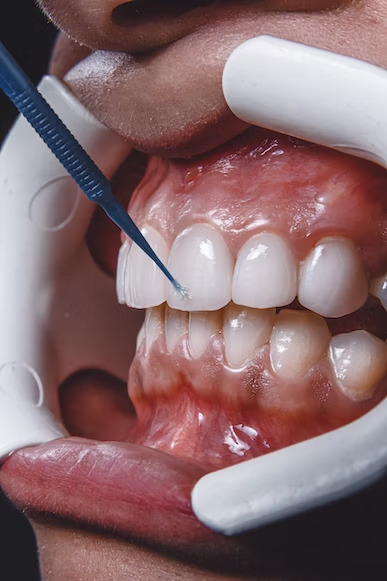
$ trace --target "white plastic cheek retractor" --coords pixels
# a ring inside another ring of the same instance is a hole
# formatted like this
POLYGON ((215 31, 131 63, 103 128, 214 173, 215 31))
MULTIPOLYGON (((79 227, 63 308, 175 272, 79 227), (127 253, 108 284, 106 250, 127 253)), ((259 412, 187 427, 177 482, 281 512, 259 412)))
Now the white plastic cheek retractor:
MULTIPOLYGON (((40 443, 67 435, 54 416, 60 417, 58 402, 58 385, 73 372, 86 368, 97 368, 114 374, 126 381, 128 373, 131 332, 130 311, 116 302, 114 282, 95 265, 85 245, 85 234, 95 206, 85 196, 24 118, 19 117, 4 144, 0 156, 0 386, 0 459, 21 447, 40 443)), ((55 77, 45 77, 39 87, 42 94, 105 174, 110 177, 129 153, 129 147, 122 139, 98 122, 55 77)))
MULTIPOLYGON (((387 71, 357 60, 284 40, 262 36, 250 40, 238 47, 230 57, 225 67, 223 81, 224 94, 231 110, 244 121, 288 134, 372 160, 387 168, 387 71)), ((212 529, 230 535, 259 527, 346 496, 374 482, 387 472, 387 397, 378 406, 356 421, 332 432, 249 461, 208 474, 198 481, 192 492, 192 505, 197 518, 212 529)))

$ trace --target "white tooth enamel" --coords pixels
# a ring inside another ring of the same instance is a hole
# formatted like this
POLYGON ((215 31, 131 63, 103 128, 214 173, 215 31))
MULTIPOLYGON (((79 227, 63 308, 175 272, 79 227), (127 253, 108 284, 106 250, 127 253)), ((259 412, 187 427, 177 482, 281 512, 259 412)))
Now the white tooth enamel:
POLYGON ((372 397, 376 387, 387 371, 387 346, 383 341, 363 330, 358 330, 350 333, 346 333, 335 336, 330 342, 329 355, 339 389, 346 397, 354 401, 363 401, 372 397))
POLYGON ((129 242, 126 239, 121 246, 118 255, 117 267, 116 272, 116 291, 118 302, 121 304, 125 304, 125 275, 127 259, 129 254, 130 248, 129 242))
POLYGON ((242 247, 239 252, 235 268, 232 285, 232 299, 234 303, 261 309, 287 305, 295 299, 297 290, 297 265, 294 257, 286 242, 278 235, 271 233, 261 233, 250 238, 242 247))
POLYGON ((165 332, 166 344, 168 352, 172 354, 175 349, 177 344, 184 336, 188 330, 188 312, 173 310, 166 306, 165 313, 165 332))
POLYGON ((181 233, 176 239, 172 247, 169 258, 168 267, 173 276, 188 290, 190 298, 182 298, 171 285, 167 286, 167 302, 172 308, 190 311, 211 311, 223 308, 231 299, 231 282, 234 263, 230 252, 221 234, 206 224, 196 224, 181 233))
POLYGON ((146 350, 147 355, 152 345, 160 336, 163 332, 163 307, 155 307, 146 310, 145 319, 145 328, 146 350))
POLYGON ((199 311, 197 312, 191 312, 189 316, 189 332, 188 339, 189 349, 192 356, 195 359, 199 358, 206 350, 210 340, 213 335, 220 332, 221 321, 220 312, 207 312, 199 311))
POLYGON ((309 254, 301 267, 298 295, 299 302, 305 307, 318 313, 322 316, 336 318, 343 316, 355 311, 364 304, 368 296, 368 282, 362 262, 352 242, 346 239, 334 238, 329 238, 322 241, 309 254))
MULTIPOLYGON (((159 305, 165 302, 166 294, 166 277, 148 256, 133 242, 126 262, 125 277, 125 296, 127 305, 134 308, 146 308, 159 305)), ((146 226, 141 229, 142 233, 162 262, 165 264, 168 258, 168 245, 160 233, 150 226, 146 226)))
POLYGON ((370 284, 370 293, 375 296, 379 299, 384 309, 387 311, 387 276, 386 274, 381 277, 372 280, 370 284))
POLYGON ((283 379, 298 379, 303 377, 313 365, 323 358, 329 345, 330 335, 327 325, 323 318, 313 313, 303 311, 281 310, 276 319, 270 341, 270 356, 272 367, 276 374, 283 379))
POLYGON ((242 366, 248 358, 252 356, 257 349, 269 341, 273 326, 275 315, 275 309, 266 309, 258 310, 231 304, 226 307, 224 319, 223 330, 226 360, 231 367, 237 368, 242 366))

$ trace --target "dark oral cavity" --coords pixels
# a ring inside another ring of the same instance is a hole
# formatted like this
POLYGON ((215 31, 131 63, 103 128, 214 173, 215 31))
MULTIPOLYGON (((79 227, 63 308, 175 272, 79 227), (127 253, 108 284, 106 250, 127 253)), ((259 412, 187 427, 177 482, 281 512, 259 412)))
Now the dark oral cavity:
POLYGON ((169 15, 180 15, 200 7, 204 7, 214 3, 216 0, 167 0, 161 3, 157 0, 131 0, 133 1, 124 3, 114 9, 112 16, 113 23, 124 26, 127 22, 131 22, 138 19, 169 15))

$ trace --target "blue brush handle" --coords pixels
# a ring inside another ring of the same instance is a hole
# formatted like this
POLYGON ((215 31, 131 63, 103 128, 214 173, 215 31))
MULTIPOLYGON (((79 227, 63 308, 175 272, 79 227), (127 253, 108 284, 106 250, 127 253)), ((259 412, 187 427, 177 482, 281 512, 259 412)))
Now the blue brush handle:
POLYGON ((6 49, 0 42, 0 85, 3 90, 43 140, 55 156, 86 195, 88 199, 101 205, 107 214, 157 265, 179 292, 181 287, 162 263, 121 204, 114 198, 109 181, 100 170, 38 91, 28 77, 6 49))

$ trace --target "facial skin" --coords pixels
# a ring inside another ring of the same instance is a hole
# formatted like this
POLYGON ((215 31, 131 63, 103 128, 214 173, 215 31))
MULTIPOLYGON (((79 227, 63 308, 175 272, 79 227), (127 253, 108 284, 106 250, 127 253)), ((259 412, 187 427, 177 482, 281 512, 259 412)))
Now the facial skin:
MULTIPOLYGON (((75 94, 102 122, 125 138, 138 151, 170 159, 191 157, 211 150, 245 131, 247 126, 230 113, 222 95, 221 76, 226 59, 235 47, 245 40, 264 33, 358 58, 387 69, 387 0, 278 0, 218 1, 174 18, 165 13, 163 0, 155 0, 152 5, 157 16, 146 21, 134 18, 131 12, 131 3, 121 4, 114 0, 41 0, 42 7, 62 32, 51 61, 51 72, 64 80, 75 94)), ((84 524, 75 524, 36 514, 31 516, 40 549, 42 573, 44 580, 161 579, 257 579, 261 581, 326 580, 377 580, 386 578, 387 560, 385 555, 386 481, 381 481, 372 488, 342 502, 296 518, 295 536, 291 525, 279 523, 257 533, 253 542, 265 547, 266 555, 260 562, 245 566, 243 552, 239 565, 230 573, 153 551, 118 535, 88 529, 84 524)))

